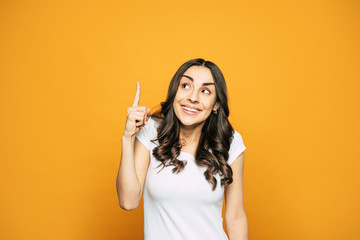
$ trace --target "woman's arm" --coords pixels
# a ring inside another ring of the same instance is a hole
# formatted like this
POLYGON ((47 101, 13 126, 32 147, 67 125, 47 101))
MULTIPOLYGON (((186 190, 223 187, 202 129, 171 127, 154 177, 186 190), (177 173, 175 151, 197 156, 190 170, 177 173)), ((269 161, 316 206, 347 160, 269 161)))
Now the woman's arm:
POLYGON ((137 139, 129 138, 123 135, 122 140, 122 152, 120 166, 118 172, 116 184, 119 202, 120 207, 126 210, 132 210, 137 208, 142 196, 143 188, 147 170, 149 165, 150 157, 149 150, 144 147, 137 139))
POLYGON ((229 236, 229 240, 247 240, 249 239, 247 218, 244 207, 243 202, 243 180, 244 158, 244 151, 231 165, 233 173, 233 182, 225 187, 225 222, 227 231, 229 236))
POLYGON ((140 84, 137 82, 137 89, 132 107, 128 108, 127 113, 127 118, 125 126, 125 130, 122 139, 122 149, 121 160, 118 172, 116 183, 118 198, 120 207, 126 210, 132 210, 138 207, 141 197, 145 179, 150 160, 150 155, 149 150, 136 139, 136 135, 139 131, 146 123, 151 113, 150 109, 143 107, 139 107, 138 104, 140 96, 140 84))

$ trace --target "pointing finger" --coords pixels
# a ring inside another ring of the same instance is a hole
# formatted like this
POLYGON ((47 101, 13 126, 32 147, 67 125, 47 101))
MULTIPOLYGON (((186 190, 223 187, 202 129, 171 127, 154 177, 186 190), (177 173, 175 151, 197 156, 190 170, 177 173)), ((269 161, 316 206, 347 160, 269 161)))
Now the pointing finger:
POLYGON ((132 106, 134 107, 138 106, 139 101, 140 97, 140 84, 137 80, 137 87, 135 96, 133 102, 132 106))

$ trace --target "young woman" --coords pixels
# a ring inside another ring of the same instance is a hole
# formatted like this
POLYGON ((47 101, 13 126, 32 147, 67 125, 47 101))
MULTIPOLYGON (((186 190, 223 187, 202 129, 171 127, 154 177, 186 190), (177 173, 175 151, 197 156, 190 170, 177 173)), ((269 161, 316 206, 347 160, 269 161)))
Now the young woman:
POLYGON ((122 155, 116 183, 120 207, 126 210, 133 210, 138 206, 143 194, 144 212, 144 235, 146 240, 226 240, 248 240, 248 228, 247 219, 243 204, 243 184, 244 152, 245 148, 241 135, 233 129, 228 120, 229 112, 227 100, 227 90, 225 80, 221 71, 214 63, 199 58, 187 61, 179 68, 171 80, 166 101, 161 104, 161 109, 153 115, 149 108, 138 105, 140 97, 140 85, 137 81, 137 89, 132 107, 128 108, 125 129, 122 139, 122 155), (222 224, 222 202, 225 191, 225 223, 229 238, 225 234, 222 224))

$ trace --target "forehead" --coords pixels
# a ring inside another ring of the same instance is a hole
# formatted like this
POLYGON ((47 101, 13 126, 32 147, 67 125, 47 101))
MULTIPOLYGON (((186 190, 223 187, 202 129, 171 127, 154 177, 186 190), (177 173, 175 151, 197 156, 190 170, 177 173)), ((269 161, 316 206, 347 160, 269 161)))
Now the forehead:
MULTIPOLYGON (((209 68, 202 66, 191 66, 191 67, 187 69, 184 73, 184 75, 190 76, 192 79, 193 77, 195 84, 196 82, 201 83, 214 83, 214 81, 213 77, 209 68)), ((185 78, 184 76, 183 78, 185 78)))

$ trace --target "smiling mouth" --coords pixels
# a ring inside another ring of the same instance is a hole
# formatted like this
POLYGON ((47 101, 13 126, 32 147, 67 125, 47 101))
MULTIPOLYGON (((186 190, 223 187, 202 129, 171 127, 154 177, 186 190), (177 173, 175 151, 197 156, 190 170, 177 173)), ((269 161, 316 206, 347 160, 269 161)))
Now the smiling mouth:
POLYGON ((185 110, 189 112, 196 113, 200 112, 201 110, 197 108, 193 108, 186 106, 182 105, 181 107, 185 110))

